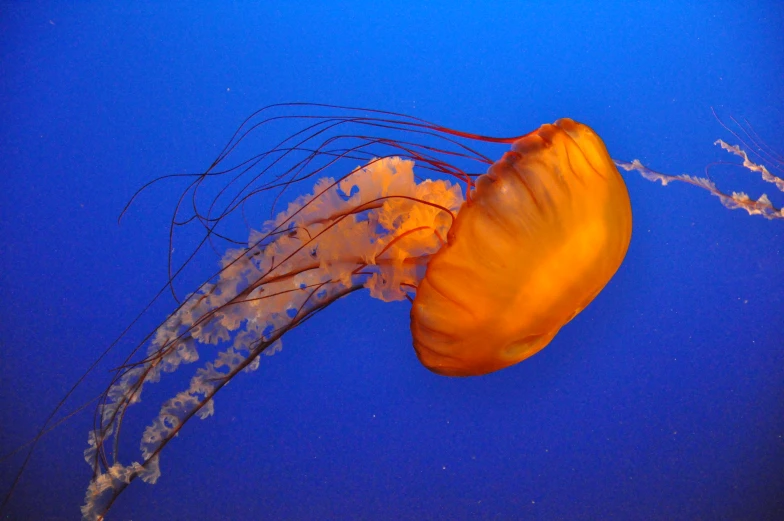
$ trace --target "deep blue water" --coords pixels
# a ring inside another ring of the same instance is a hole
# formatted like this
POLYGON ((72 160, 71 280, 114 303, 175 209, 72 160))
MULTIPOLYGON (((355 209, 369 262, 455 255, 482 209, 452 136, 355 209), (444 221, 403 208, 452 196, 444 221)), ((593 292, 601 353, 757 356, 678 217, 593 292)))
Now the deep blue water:
MULTIPOLYGON (((717 138, 732 139, 713 116, 746 118, 772 147, 784 151, 784 7, 778 2, 524 2, 489 6, 484 2, 347 2, 214 5, 8 2, 0 6, 0 260, 0 453, 5 454, 33 437, 62 396, 166 281, 167 232, 179 186, 165 183, 141 198, 118 227, 117 216, 137 187, 164 173, 204 171, 242 119, 259 107, 281 101, 309 101, 388 109, 479 134, 519 135, 565 115, 593 126, 617 159, 639 159, 659 171, 702 175, 705 164, 730 158, 711 143, 717 138)), ((385 304, 358 293, 343 299, 286 337, 283 352, 264 360, 258 372, 241 375, 217 396, 215 417, 190 423, 161 456, 162 477, 156 485, 134 482, 115 505, 108 519, 434 519, 649 520, 784 519, 784 223, 727 210, 705 192, 686 185, 663 186, 626 174, 634 215, 633 239, 625 262, 605 290, 540 353, 514 367, 480 378, 452 379, 431 374, 419 364, 411 347, 407 303, 385 304)), ((92 419, 90 407, 42 438, 4 514, 12 520, 77 519, 91 471, 82 456, 92 419)), ((175 305, 165 297, 67 403, 62 413, 74 410, 105 387, 111 366, 175 305)), ((726 191, 767 192, 780 207, 784 194, 738 167, 711 169, 712 178, 726 191)), ((128 425, 144 427, 159 403, 186 383, 174 374, 169 385, 150 386, 128 425)), ((0 465, 3 494, 24 458, 20 452, 0 465)), ((128 457, 136 457, 136 436, 128 439, 128 457)))

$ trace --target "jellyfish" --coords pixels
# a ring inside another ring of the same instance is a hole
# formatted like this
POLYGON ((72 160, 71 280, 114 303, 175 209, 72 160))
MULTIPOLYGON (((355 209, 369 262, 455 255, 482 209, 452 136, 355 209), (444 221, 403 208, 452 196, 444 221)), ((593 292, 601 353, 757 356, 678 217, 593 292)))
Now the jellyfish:
MULTIPOLYGON (((621 266, 631 240, 632 212, 626 185, 618 169, 638 171, 650 180, 690 182, 713 193, 727 206, 775 218, 783 215, 764 195, 756 201, 743 194, 720 192, 709 179, 661 174, 639 163, 613 160, 599 136, 590 127, 565 118, 518 137, 490 137, 453 130, 416 118, 391 112, 312 104, 284 104, 265 107, 244 121, 206 172, 163 176, 144 186, 131 201, 155 184, 170 180, 186 181, 170 225, 169 279, 156 298, 168 290, 179 305, 127 356, 100 398, 84 455, 93 472, 81 511, 85 520, 103 519, 116 499, 135 479, 154 484, 161 475, 161 453, 194 416, 204 419, 215 413, 215 395, 237 375, 258 369, 262 356, 281 351, 283 336, 340 298, 361 290, 382 301, 411 301, 410 323, 414 353, 426 368, 440 375, 459 377, 479 376, 509 367, 539 352, 598 295, 621 266), (184 371, 193 366, 186 388, 164 402, 141 436, 141 455, 129 460, 121 455, 120 439, 127 410, 148 395, 144 391, 170 373, 184 371), (179 296, 176 283, 198 255, 211 249, 219 254, 219 268, 186 296, 179 296), (171 253, 180 231, 196 228, 199 238, 178 262, 171 253), (495 144, 510 147, 497 161, 477 149, 495 144), (254 140, 266 139, 282 126, 282 139, 258 152, 254 140), (292 196, 304 185, 313 186, 305 195, 292 196)), ((744 165, 784 189, 780 179, 744 155, 744 165)), ((745 152, 725 143, 723 148, 737 155, 745 152)))
MULTIPOLYGON (((102 519, 115 500, 135 478, 152 484, 160 477, 160 453, 192 417, 206 418, 214 414, 215 395, 239 373, 256 370, 262 356, 280 351, 284 335, 338 299, 362 289, 381 301, 409 300, 414 352, 424 366, 438 374, 463 377, 483 375, 512 365, 541 351, 563 327, 595 298, 621 265, 631 239, 631 206, 625 184, 599 136, 586 126, 565 118, 521 136, 509 138, 485 137, 447 129, 419 119, 390 113, 339 108, 348 114, 275 114, 270 106, 247 119, 207 171, 190 177, 172 221, 172 237, 181 226, 198 226, 203 237, 194 250, 226 242, 218 271, 188 295, 118 370, 98 406, 85 457, 93 471, 82 512, 85 519, 102 519), (140 438, 141 457, 129 463, 121 461, 119 440, 127 408, 142 400, 146 386, 205 357, 209 359, 193 372, 187 387, 166 401, 140 438), (293 187, 309 181, 314 187, 257 225, 251 217, 256 197, 271 194, 273 209, 293 187), (302 125, 266 152, 243 154, 254 136, 280 123, 302 125), (468 142, 512 145, 497 162, 468 146, 468 142), (245 237, 229 234, 231 220, 244 222, 245 237), (218 189, 206 186, 218 179, 218 189), (213 194, 203 203, 201 193, 213 194)), ((170 260, 170 289, 177 299, 174 282, 183 268, 170 260)))
MULTIPOLYGON (((619 269, 631 240, 632 214, 628 191, 618 169, 639 172, 650 181, 689 183, 711 192, 726 206, 773 219, 784 215, 764 194, 757 201, 742 193, 722 193, 708 177, 660 174, 638 162, 613 161, 600 137, 590 127, 565 118, 518 137, 488 137, 445 128, 421 119, 389 112, 312 104, 285 104, 266 107, 246 119, 205 173, 164 176, 144 187, 173 178, 187 180, 171 222, 171 250, 179 229, 196 226, 201 238, 178 266, 170 254, 168 289, 180 305, 127 357, 100 400, 84 457, 93 471, 82 512, 85 519, 103 519, 113 502, 137 478, 152 484, 160 477, 160 454, 191 418, 213 416, 216 394, 238 374, 258 369, 262 355, 271 355, 282 349, 282 336, 337 300, 361 289, 383 301, 409 300, 413 351, 426 368, 441 375, 463 377, 483 375, 514 365, 543 349, 569 321, 589 305, 619 269), (143 391, 162 377, 209 356, 191 375, 188 387, 166 401, 141 436, 141 458, 125 464, 119 454, 121 428, 128 407, 142 400, 143 391), (220 268, 191 293, 179 299, 174 283, 196 254, 209 246, 220 254, 220 268), (250 143, 276 125, 298 125, 276 144, 258 154, 250 143), (476 149, 480 144, 502 144, 511 147, 496 161, 476 149), (314 187, 278 210, 287 194, 306 182, 314 187), (261 220, 259 206, 270 212, 261 220)), ((763 165, 751 160, 740 146, 718 141, 723 149, 742 158, 744 166, 784 192, 784 182, 763 165)), ((746 127, 742 127, 741 143, 780 169, 783 162, 746 127)))

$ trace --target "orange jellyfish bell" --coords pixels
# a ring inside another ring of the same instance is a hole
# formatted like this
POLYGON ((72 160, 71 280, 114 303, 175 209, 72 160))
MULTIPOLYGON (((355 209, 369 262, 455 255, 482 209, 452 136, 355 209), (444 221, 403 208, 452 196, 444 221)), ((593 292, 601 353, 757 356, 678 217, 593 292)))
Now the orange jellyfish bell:
POLYGON ((630 202, 626 186, 599 136, 588 127, 569 119, 561 119, 515 141, 511 149, 479 178, 468 202, 462 207, 450 231, 448 242, 429 262, 424 280, 419 284, 411 313, 411 327, 416 353, 423 364, 436 373, 453 376, 481 375, 515 364, 544 348, 560 329, 592 301, 618 269, 630 244, 632 221, 630 202))

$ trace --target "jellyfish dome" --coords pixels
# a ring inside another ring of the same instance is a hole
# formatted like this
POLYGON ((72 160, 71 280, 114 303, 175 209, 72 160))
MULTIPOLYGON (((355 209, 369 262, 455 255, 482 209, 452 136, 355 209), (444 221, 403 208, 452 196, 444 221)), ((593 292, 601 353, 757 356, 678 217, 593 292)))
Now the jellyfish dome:
POLYGON ((621 265, 631 239, 631 208, 626 187, 601 140, 589 127, 564 118, 553 125, 546 125, 514 142, 511 149, 478 180, 470 203, 463 206, 449 235, 449 242, 432 258, 413 304, 411 327, 417 354, 424 365, 437 373, 454 376, 480 375, 507 367, 535 354, 549 343, 559 330, 594 299, 621 265))

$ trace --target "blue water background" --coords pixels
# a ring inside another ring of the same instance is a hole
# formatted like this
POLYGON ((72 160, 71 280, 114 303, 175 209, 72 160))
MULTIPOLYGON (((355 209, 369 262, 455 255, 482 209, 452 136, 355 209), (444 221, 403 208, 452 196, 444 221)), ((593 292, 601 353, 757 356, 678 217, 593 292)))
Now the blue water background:
MULTIPOLYGON (((0 443, 3 455, 31 438, 66 391, 166 281, 168 220, 181 185, 163 185, 143 196, 118 227, 117 216, 136 188, 160 174, 203 171, 247 114, 271 102, 308 101, 379 108, 416 115, 452 128, 490 135, 519 135, 565 115, 589 124, 602 136, 614 158, 640 160, 660 171, 701 175, 706 164, 730 158, 711 143, 718 138, 733 140, 712 115, 746 117, 769 145, 784 152, 784 8, 780 2, 672 2, 329 2, 229 3, 4 2, 0 9, 0 289, 0 443)), ((634 210, 633 238, 625 262, 605 290, 540 353, 517 366, 481 378, 453 379, 436 376, 419 365, 411 346, 407 302, 386 304, 359 293, 340 301, 286 337, 283 352, 264 361, 258 372, 241 375, 217 396, 215 417, 191 422, 161 456, 162 478, 153 486, 134 481, 110 512, 112 520, 389 519, 691 520, 784 519, 784 224, 725 209, 705 192, 686 185, 662 186, 625 174, 634 210)), ((91 471, 81 456, 92 421, 91 409, 74 416, 41 440, 5 514, 11 520, 77 519, 91 471)), ((70 412, 104 388, 111 368, 175 304, 165 297, 66 404, 70 412)), ((740 168, 726 167, 710 171, 718 186, 784 201, 772 186, 740 168)), ((145 427, 161 401, 186 385, 186 376, 172 375, 169 383, 147 388, 142 406, 127 419, 130 430, 145 427)), ((23 458, 20 452, 0 465, 3 493, 23 458)), ((127 438, 126 459, 137 459, 138 436, 127 438)), ((195 266, 205 275, 217 264, 195 266)))

